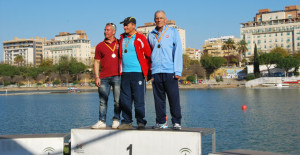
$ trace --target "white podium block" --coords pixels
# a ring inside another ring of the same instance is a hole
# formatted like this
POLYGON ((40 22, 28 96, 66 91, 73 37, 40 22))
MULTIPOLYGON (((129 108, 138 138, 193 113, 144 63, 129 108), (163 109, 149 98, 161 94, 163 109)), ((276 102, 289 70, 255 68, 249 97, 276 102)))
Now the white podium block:
POLYGON ((157 130, 151 129, 150 127, 143 130, 139 130, 135 129, 131 130, 118 130, 109 128, 105 129, 91 129, 87 128, 73 129, 71 131, 71 154, 90 154, 113 155, 179 155, 201 155, 201 137, 203 133, 195 128, 184 128, 180 131, 176 131, 171 129, 157 130))
POLYGON ((67 134, 41 134, 37 135, 0 135, 0 154, 3 155, 18 155, 37 154, 41 155, 54 154, 63 154, 64 142, 64 138, 67 134))

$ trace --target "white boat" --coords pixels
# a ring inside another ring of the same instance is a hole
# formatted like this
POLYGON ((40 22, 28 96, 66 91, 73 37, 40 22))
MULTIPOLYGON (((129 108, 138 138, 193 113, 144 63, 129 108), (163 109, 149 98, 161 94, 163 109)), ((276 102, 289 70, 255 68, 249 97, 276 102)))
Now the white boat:
POLYGON ((289 84, 277 83, 265 83, 261 85, 264 85, 262 86, 271 87, 289 87, 289 84))

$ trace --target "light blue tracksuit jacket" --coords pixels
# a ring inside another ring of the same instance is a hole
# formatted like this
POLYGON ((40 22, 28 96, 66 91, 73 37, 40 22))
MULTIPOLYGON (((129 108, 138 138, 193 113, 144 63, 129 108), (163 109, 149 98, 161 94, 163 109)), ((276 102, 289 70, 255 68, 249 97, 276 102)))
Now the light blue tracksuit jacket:
POLYGON ((181 76, 183 65, 183 63, 182 52, 183 54, 181 40, 178 32, 176 29, 169 26, 167 30, 161 39, 159 43, 156 37, 156 33, 157 34, 159 39, 164 32, 167 27, 167 26, 168 25, 164 26, 162 32, 160 33, 155 29, 150 32, 147 38, 149 44, 152 50, 151 58, 152 62, 151 70, 152 74, 161 73, 174 73, 176 77, 177 76, 181 76), (160 48, 157 47, 160 43, 160 48))

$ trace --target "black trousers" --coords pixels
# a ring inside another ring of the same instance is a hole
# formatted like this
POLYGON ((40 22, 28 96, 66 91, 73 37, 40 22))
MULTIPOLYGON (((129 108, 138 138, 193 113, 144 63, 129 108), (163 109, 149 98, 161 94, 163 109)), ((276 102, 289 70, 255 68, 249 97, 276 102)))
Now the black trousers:
POLYGON ((181 119, 182 117, 181 112, 180 101, 178 84, 178 80, 173 78, 175 77, 173 73, 158 73, 152 75, 154 80, 152 82, 154 98, 155 102, 156 118, 156 123, 162 124, 166 122, 166 94, 167 96, 169 101, 169 105, 172 118, 172 123, 174 124, 176 123, 181 124, 181 119))

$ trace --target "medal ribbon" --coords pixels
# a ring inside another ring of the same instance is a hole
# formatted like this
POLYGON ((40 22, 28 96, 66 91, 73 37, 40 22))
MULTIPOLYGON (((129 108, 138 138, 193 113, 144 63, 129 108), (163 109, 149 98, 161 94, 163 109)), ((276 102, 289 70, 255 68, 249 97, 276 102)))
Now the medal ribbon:
POLYGON ((137 33, 136 31, 133 35, 132 34, 130 38, 128 35, 129 40, 128 38, 128 44, 126 41, 126 37, 125 40, 125 49, 127 49, 127 47, 130 41, 131 37, 137 33))
POLYGON ((105 43, 105 42, 104 40, 105 45, 113 52, 114 55, 115 48, 117 43, 115 43, 113 50, 109 45, 105 43))
POLYGON ((156 36, 157 39, 158 41, 159 44, 161 40, 169 26, 167 26, 167 27, 163 33, 160 37, 159 39, 156 33, 156 36))

